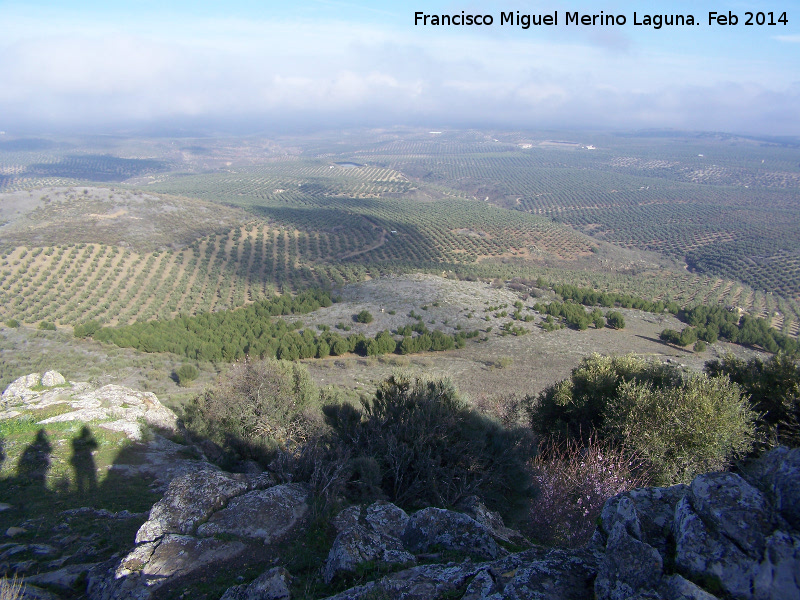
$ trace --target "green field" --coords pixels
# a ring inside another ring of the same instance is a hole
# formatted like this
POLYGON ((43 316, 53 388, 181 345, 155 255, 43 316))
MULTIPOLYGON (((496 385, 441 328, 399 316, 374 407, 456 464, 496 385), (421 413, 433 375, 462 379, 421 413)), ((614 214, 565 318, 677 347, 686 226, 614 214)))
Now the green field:
POLYGON ((123 324, 237 307, 277 293, 294 292, 313 286, 327 289, 393 272, 424 271, 464 278, 545 279, 689 304, 712 303, 740 307, 790 335, 800 331, 800 173, 795 148, 769 141, 708 135, 634 136, 565 133, 399 132, 328 133, 290 140, 261 138, 169 140, 125 139, 9 140, 0 149, 0 223, 0 318, 34 324, 45 320, 64 327, 94 320, 107 324, 123 324))

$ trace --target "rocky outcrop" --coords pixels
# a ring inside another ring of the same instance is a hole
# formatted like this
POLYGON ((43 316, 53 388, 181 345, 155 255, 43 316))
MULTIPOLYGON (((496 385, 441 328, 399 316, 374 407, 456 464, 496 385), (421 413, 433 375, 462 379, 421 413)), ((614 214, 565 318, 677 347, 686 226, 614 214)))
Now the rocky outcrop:
POLYGON ((43 374, 35 373, 21 377, 10 384, 2 394, 2 409, 0 420, 15 417, 27 412, 35 416, 36 411, 60 405, 65 409, 63 413, 38 421, 42 424, 71 421, 98 422, 98 426, 111 430, 123 432, 132 440, 139 441, 143 439, 142 423, 158 430, 173 433, 178 433, 178 424, 176 415, 161 404, 154 394, 111 384, 94 389, 91 384, 84 382, 67 382, 61 374, 55 371, 48 371, 43 374))
POLYGON ((95 386, 87 382, 67 382, 61 374, 55 371, 48 371, 43 374, 35 373, 20 377, 9 385, 3 393, 0 405, 0 420, 22 416, 36 420, 37 424, 44 425, 57 422, 78 422, 122 433, 136 444, 137 459, 130 463, 121 462, 110 466, 115 475, 145 478, 151 480, 153 489, 163 492, 174 478, 192 472, 219 471, 218 467, 206 460, 201 447, 189 448, 184 444, 172 441, 184 437, 175 414, 161 403, 155 395, 116 385, 95 386), (38 417, 44 409, 52 416, 42 419, 38 417))
MULTIPOLYGON (((333 596, 330 600, 358 600, 363 598, 386 597, 413 600, 451 594, 466 600, 539 599, 658 600, 713 600, 724 597, 739 600, 800 600, 800 534, 797 527, 797 508, 800 504, 800 449, 778 448, 750 464, 742 474, 714 473, 698 476, 690 485, 638 489, 613 497, 604 506, 596 534, 587 548, 576 550, 534 548, 488 562, 422 565, 396 572, 333 596)), ((478 533, 469 544, 451 544, 478 522, 458 513, 428 508, 410 516, 398 536, 399 527, 385 529, 382 534, 403 541, 405 550, 419 552, 444 540, 452 549, 487 549, 478 533)), ((347 509, 336 520, 343 532, 364 526, 364 509, 347 509)), ((501 521, 493 520, 494 540, 504 528, 501 521)))
POLYGON ((220 600, 290 600, 290 594, 289 586, 291 577, 287 570, 281 567, 275 567, 261 575, 249 585, 240 585, 229 588, 225 593, 220 600))
POLYGON ((800 533, 794 523, 800 467, 800 450, 777 449, 752 463, 742 476, 732 473, 712 473, 699 476, 689 485, 663 489, 634 490, 609 500, 603 510, 600 529, 593 542, 603 553, 595 583, 595 593, 599 600, 625 598, 643 594, 653 598, 712 598, 718 595, 744 600, 800 599, 800 533))
POLYGON ((493 522, 501 532, 497 537, 491 529, 464 513, 435 508, 426 508, 409 517, 402 509, 390 503, 378 501, 367 507, 352 506, 342 512, 332 521, 338 532, 325 564, 323 576, 327 584, 340 575, 354 573, 359 565, 370 563, 380 563, 384 565, 399 565, 416 563, 416 555, 425 555, 433 551, 437 557, 443 551, 459 552, 480 559, 496 558, 505 553, 493 537, 501 539, 511 531, 505 527, 500 516, 490 512, 476 500, 473 504, 475 509, 492 515, 493 522))
POLYGON ((486 559, 496 558, 501 555, 501 549, 493 538, 490 530, 465 514, 442 509, 429 507, 418 512, 411 516, 403 531, 401 538, 406 548, 416 553, 425 553, 434 548, 464 552, 474 556, 486 559))
MULTIPOLYGON (((800 600, 800 449, 777 448, 747 465, 740 473, 712 473, 699 476, 689 485, 632 490, 608 500, 603 508, 597 531, 587 547, 575 550, 535 547, 511 553, 528 542, 476 498, 467 498, 453 510, 428 507, 410 515, 388 501, 346 508, 331 521, 336 534, 319 575, 326 583, 347 581, 347 577, 373 569, 384 575, 331 597, 337 600, 396 598, 403 600, 456 597, 466 600, 580 599, 701 600, 800 600)), ((177 592, 185 583, 242 564, 262 564, 269 569, 254 581, 228 588, 222 600, 289 600, 291 576, 285 567, 288 542, 302 538, 309 510, 309 487, 299 483, 279 483, 269 473, 225 473, 205 460, 203 447, 188 447, 155 432, 178 432, 176 417, 152 395, 116 386, 94 387, 87 383, 66 382, 55 371, 18 378, 3 394, 0 419, 49 409, 41 423, 88 420, 136 439, 137 461, 115 464, 110 468, 133 477, 147 475, 164 494, 136 534, 134 549, 111 560, 81 553, 64 560, 50 544, 25 542, 28 522, 8 528, 0 552, 0 567, 8 562, 8 572, 26 576, 30 597, 55 598, 61 590, 71 595, 77 582, 88 581, 87 596, 93 600, 149 600, 177 592)), ((62 512, 67 520, 73 511, 94 511, 106 521, 132 518, 126 510, 115 513, 85 507, 62 512)))
POLYGON ((367 584, 350 589, 331 597, 326 600, 359 600, 373 598, 396 598, 400 600, 424 600, 443 597, 458 597, 464 600, 498 600, 502 599, 525 600, 533 599, 552 600, 584 600, 592 597, 592 585, 596 569, 596 557, 588 550, 572 551, 553 549, 534 548, 489 563, 474 563, 468 560, 461 563, 422 565, 392 574, 367 584))
POLYGON ((232 499, 226 507, 210 515, 207 521, 197 529, 197 535, 205 537, 224 535, 261 540, 265 544, 271 543, 283 537, 295 528, 309 510, 306 501, 309 489, 303 484, 294 484, 290 483, 275 486, 268 489, 252 491, 232 499))
POLYGON ((256 544, 272 543, 294 532, 300 525, 307 512, 308 488, 302 484, 277 484, 269 474, 252 475, 213 472, 187 473, 172 481, 164 497, 152 507, 148 520, 140 527, 136 537, 137 546, 120 561, 99 566, 89 574, 88 597, 97 600, 143 600, 158 597, 158 590, 182 577, 198 574, 213 566, 217 568, 249 551, 253 552, 256 544))

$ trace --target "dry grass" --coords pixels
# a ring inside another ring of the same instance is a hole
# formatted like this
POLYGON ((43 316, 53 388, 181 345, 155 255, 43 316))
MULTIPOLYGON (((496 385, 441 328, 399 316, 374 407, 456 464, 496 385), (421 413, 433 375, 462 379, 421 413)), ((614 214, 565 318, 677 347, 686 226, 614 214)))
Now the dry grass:
POLYGON ((23 596, 22 582, 17 579, 16 575, 10 580, 4 577, 5 578, 0 579, 0 600, 21 600, 23 596))

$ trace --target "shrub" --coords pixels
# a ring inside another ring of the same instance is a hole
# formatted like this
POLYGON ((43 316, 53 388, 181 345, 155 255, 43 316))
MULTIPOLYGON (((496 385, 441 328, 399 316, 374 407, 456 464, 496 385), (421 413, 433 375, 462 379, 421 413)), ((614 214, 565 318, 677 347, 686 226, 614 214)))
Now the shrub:
POLYGON ((687 376, 674 366, 647 362, 633 356, 607 357, 595 355, 584 359, 573 371, 570 378, 547 388, 535 399, 524 399, 532 428, 541 433, 588 443, 593 435, 623 445, 651 463, 653 481, 658 484, 685 482, 701 472, 725 468, 733 458, 748 453, 754 442, 756 416, 741 393, 741 389, 726 378, 712 378, 702 375, 687 376))
POLYGON ((41 321, 37 327, 41 330, 49 330, 54 331, 56 330, 56 326, 54 323, 46 321, 41 321))
POLYGON ((223 448, 230 459, 254 459, 264 462, 272 458, 276 449, 302 443, 317 430, 321 420, 317 411, 319 394, 303 364, 270 359, 261 361, 244 360, 236 363, 224 374, 220 376, 211 388, 191 400, 184 410, 184 420, 188 430, 195 435, 209 438, 223 448))
POLYGON ((751 403, 760 416, 758 426, 764 438, 773 444, 782 444, 794 447, 800 446, 800 367, 790 356, 780 353, 764 361, 757 357, 745 362, 728 353, 722 360, 708 361, 704 370, 713 377, 726 376, 741 386, 750 397, 751 403))
POLYGON ((6 326, 10 327, 11 328, 19 328, 21 325, 19 321, 15 319, 10 319, 5 322, 6 326))
POLYGON ((650 382, 627 381, 620 384, 616 396, 607 407, 604 431, 634 450, 653 466, 653 482, 660 485, 690 482, 697 474, 725 469, 733 458, 747 454, 754 444, 756 414, 742 396, 740 387, 726 378, 711 378, 706 375, 690 376, 681 386, 657 388, 650 382))
POLYGON ((98 331, 103 327, 98 321, 91 320, 81 325, 74 326, 73 331, 74 336, 78 338, 83 338, 94 335, 98 331))
POLYGON ((508 356, 501 356, 496 363, 496 366, 501 369, 510 367, 513 363, 513 358, 508 356))
POLYGON ((176 370, 175 375, 180 386, 184 386, 193 381, 199 376, 198 370, 193 365, 185 364, 176 370))
POLYGON ((531 462, 538 493, 532 503, 526 528, 529 534, 540 543, 577 547, 589 541, 595 529, 596 521, 606 500, 618 494, 645 485, 647 477, 640 471, 641 461, 631 457, 620 447, 591 436, 584 447, 576 440, 557 441, 552 438, 545 439, 539 446, 539 453, 531 462))
POLYGON ((606 326, 616 329, 622 329, 625 327, 625 323, 623 315, 617 311, 611 311, 606 314, 606 326))
POLYGON ((610 400, 615 397, 620 383, 634 378, 654 382, 658 385, 677 384, 682 377, 675 367, 647 362, 632 355, 609 357, 594 354, 583 358, 579 366, 573 369, 570 378, 549 386, 536 397, 527 396, 523 401, 527 408, 531 428, 540 434, 583 439, 587 440, 595 430, 600 430, 604 423, 604 411, 610 400))
MULTIPOLYGON (((348 404, 326 405, 323 410, 336 438, 347 447, 352 455, 360 458, 363 471, 367 465, 377 464, 381 490, 393 502, 409 508, 432 505, 451 506, 466 496, 477 494, 496 509, 509 509, 509 501, 522 498, 528 491, 530 482, 525 463, 531 452, 531 438, 521 429, 507 428, 469 408, 449 381, 427 381, 396 374, 383 382, 372 399, 364 399, 360 410, 348 404)), ((370 472, 370 478, 376 478, 375 472, 370 472)))
POLYGON ((359 323, 367 324, 372 322, 374 318, 370 312, 365 309, 361 311, 356 315, 354 316, 354 320, 359 323))

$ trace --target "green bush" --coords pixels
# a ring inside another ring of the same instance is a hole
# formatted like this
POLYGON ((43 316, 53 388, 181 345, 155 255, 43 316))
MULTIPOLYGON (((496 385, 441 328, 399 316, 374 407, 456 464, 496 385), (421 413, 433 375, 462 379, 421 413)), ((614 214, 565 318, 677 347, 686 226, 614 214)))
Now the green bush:
POLYGON ((523 401, 528 413, 531 428, 540 434, 587 440, 595 430, 600 430, 604 423, 604 412, 608 404, 616 395, 619 384, 637 378, 641 380, 654 382, 659 385, 678 384, 682 376, 674 367, 648 362, 631 355, 608 357, 594 354, 583 358, 579 366, 573 369, 570 378, 549 386, 536 397, 528 396, 523 401))
POLYGON ((616 396, 606 409, 605 432, 635 451, 653 466, 653 482, 660 485, 690 482, 697 474, 725 469, 735 457, 747 455, 754 443, 756 415, 742 395, 740 387, 726 378, 711 378, 706 375, 695 375, 688 378, 682 386, 658 388, 647 382, 628 381, 620 384, 616 396))
POLYGON ((94 335, 98 331, 103 327, 98 321, 91 320, 81 325, 74 326, 73 331, 74 336, 78 338, 83 338, 94 335))
POLYGON ((14 328, 19 328, 21 325, 19 321, 15 319, 8 319, 5 323, 7 327, 14 328))
POLYGON ((383 382, 372 399, 364 399, 360 410, 348 404, 328 405, 322 409, 336 439, 364 464, 372 465, 369 484, 375 479, 374 466, 378 468, 381 491, 392 501, 409 508, 432 505, 451 506, 466 496, 477 494, 496 509, 508 509, 510 502, 527 494, 530 483, 525 463, 532 453, 531 440, 524 430, 506 428, 469 408, 449 381, 427 381, 396 374, 383 382))
POLYGON ((39 329, 44 330, 56 331, 56 326, 54 323, 46 321, 41 321, 38 326, 39 329))
POLYGON ((759 428, 765 440, 773 444, 782 444, 793 447, 800 447, 800 367, 795 360, 784 354, 780 353, 764 361, 757 357, 745 362, 729 353, 721 360, 708 361, 704 370, 711 376, 726 376, 741 386, 750 397, 753 407, 759 414, 759 428))
POLYGON ((359 323, 366 324, 371 323, 374 319, 371 313, 365 309, 361 311, 356 315, 354 316, 354 320, 359 323))
POLYGON ((303 364, 270 359, 261 361, 244 360, 234 364, 225 374, 221 375, 210 389, 192 399, 184 411, 184 421, 190 432, 197 436, 208 438, 221 446, 232 460, 242 459, 269 460, 277 449, 300 444, 314 434, 321 423, 319 409, 319 393, 303 364))
POLYGON ((193 381, 199 376, 198 370, 193 365, 185 364, 176 370, 175 375, 177 379, 180 386, 184 386, 193 381))
POLYGON ((606 322, 607 326, 616 329, 621 329, 625 328, 625 323, 623 315, 617 311, 611 311, 606 314, 606 322))
POLYGON ((660 485, 688 481, 695 475, 706 471, 722 469, 733 459, 750 451, 755 439, 756 414, 742 395, 740 387, 725 378, 713 378, 703 375, 686 375, 674 366, 647 362, 633 356, 607 357, 594 355, 584 359, 568 379, 547 388, 535 399, 525 398, 531 425, 536 431, 585 442, 593 435, 622 445, 648 462, 653 482, 660 485))

